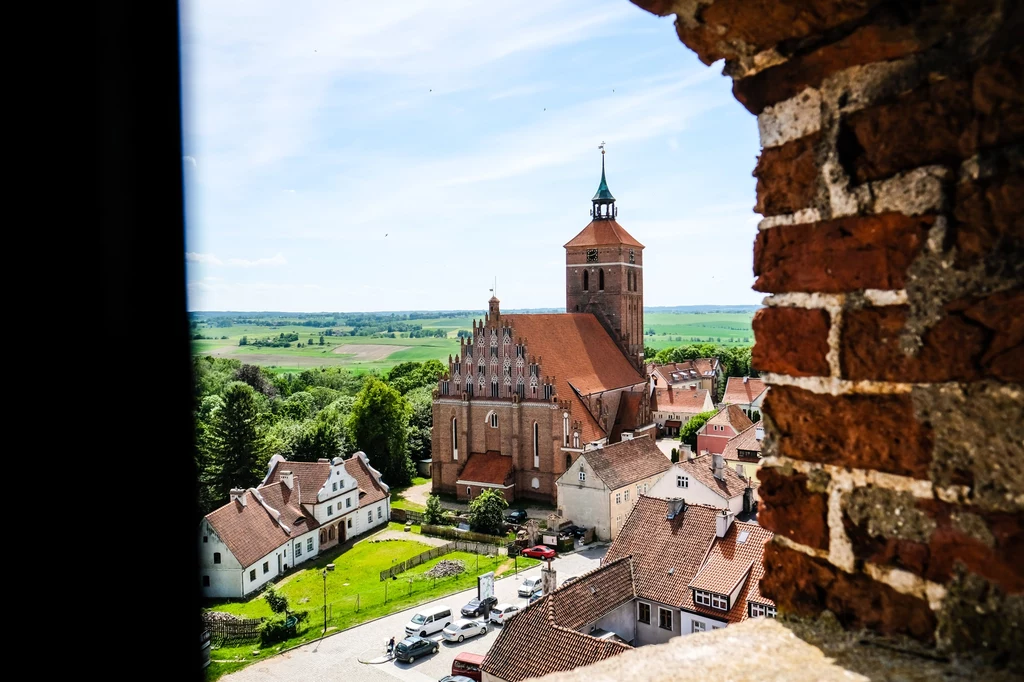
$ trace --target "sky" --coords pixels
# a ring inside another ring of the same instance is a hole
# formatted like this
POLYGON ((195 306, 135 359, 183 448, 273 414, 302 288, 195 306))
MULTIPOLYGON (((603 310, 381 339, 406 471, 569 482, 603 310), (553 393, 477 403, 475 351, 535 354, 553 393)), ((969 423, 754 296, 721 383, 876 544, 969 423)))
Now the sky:
POLYGON ((547 0, 527 3, 436 0, 377 3, 340 1, 184 0, 181 7, 187 279, 190 311, 318 311, 483 310, 495 281, 503 309, 552 308, 565 306, 565 244, 586 226, 601 170, 600 143, 606 143, 607 180, 619 208, 618 221, 644 248, 645 306, 759 304, 764 296, 752 291, 752 247, 756 226, 753 169, 759 149, 756 119, 735 101, 720 62, 708 68, 677 40, 671 17, 659 18, 624 0, 547 0))

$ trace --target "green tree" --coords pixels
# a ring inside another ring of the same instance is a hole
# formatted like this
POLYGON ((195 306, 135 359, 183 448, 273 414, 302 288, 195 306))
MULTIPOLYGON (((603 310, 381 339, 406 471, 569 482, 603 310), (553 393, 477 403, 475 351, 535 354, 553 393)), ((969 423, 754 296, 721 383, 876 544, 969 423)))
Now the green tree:
POLYGON ((707 421, 718 412, 715 410, 710 410, 693 415, 680 430, 680 441, 685 444, 689 444, 694 451, 696 451, 697 441, 697 431, 706 424, 707 421))
POLYGON ((319 340, 319 345, 321 346, 325 345, 325 343, 323 335, 320 335, 319 340))
POLYGON ((257 365, 249 364, 243 364, 235 373, 235 379, 244 382, 249 385, 257 391, 268 397, 272 398, 276 396, 276 389, 270 376, 263 368, 257 365))
POLYGON ((239 342, 239 345, 242 346, 248 345, 248 340, 247 336, 242 336, 239 342))
POLYGON ((753 410, 752 413, 751 417, 750 417, 752 422, 756 423, 761 419, 761 415, 759 411, 757 410, 753 410))
POLYGON ((260 481, 268 459, 263 417, 259 411, 255 392, 249 385, 242 382, 234 382, 226 388, 222 397, 223 404, 214 411, 207 435, 211 460, 208 472, 211 489, 214 499, 219 505, 228 500, 231 488, 246 488, 256 486, 260 481))
POLYGON ((671 451, 671 458, 670 458, 672 463, 677 463, 679 460, 679 452, 677 448, 672 448, 671 451))
POLYGON ((272 584, 268 584, 261 595, 267 603, 273 613, 279 614, 287 612, 289 604, 286 596, 278 592, 272 584))
POLYGON ((282 414, 292 419, 303 420, 310 418, 315 414, 316 399, 313 395, 306 391, 298 391, 287 398, 280 406, 280 410, 282 414))
POLYGON ((493 535, 501 535, 504 521, 504 510, 508 507, 508 503, 500 493, 490 489, 485 489, 479 496, 470 503, 469 511, 471 531, 493 535))
POLYGON ((406 450, 408 424, 411 410, 407 401, 400 393, 377 378, 371 378, 356 397, 348 422, 348 430, 357 447, 366 453, 371 466, 380 471, 385 482, 392 486, 400 487, 410 483, 415 470, 406 450))
POLYGON ((412 390, 405 394, 405 398, 409 403, 411 408, 407 440, 407 450, 413 462, 431 457, 432 438, 432 386, 424 386, 412 390))
POLYGON ((315 462, 319 459, 324 458, 329 460, 339 456, 341 452, 341 435, 336 424, 328 420, 315 419, 306 421, 291 447, 292 459, 296 461, 315 462))
POLYGON ((654 361, 658 351, 652 347, 644 345, 644 357, 646 362, 654 361))
POLYGON ((445 523, 445 511, 441 505, 440 498, 436 495, 431 494, 427 499, 424 515, 424 519, 425 523, 433 525, 445 523))

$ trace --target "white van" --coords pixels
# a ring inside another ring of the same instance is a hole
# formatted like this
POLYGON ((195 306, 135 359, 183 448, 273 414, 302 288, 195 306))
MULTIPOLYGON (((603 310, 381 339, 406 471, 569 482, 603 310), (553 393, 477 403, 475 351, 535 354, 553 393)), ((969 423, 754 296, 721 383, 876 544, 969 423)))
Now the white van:
POLYGON ((451 608, 442 605, 416 613, 405 627, 406 633, 410 635, 418 635, 425 638, 428 635, 440 631, 453 622, 451 608))

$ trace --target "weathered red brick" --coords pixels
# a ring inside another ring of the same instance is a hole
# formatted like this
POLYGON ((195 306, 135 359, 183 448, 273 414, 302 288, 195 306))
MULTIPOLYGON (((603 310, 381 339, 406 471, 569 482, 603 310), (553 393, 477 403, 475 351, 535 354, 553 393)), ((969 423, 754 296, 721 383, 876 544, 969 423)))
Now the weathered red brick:
POLYGON ((846 573, 827 562, 781 546, 773 542, 765 545, 764 560, 764 575, 760 584, 761 592, 773 600, 781 612, 804 616, 816 616, 826 609, 833 613, 845 628, 865 628, 888 635, 906 635, 921 641, 933 642, 937 619, 925 601, 899 592, 862 574, 846 573))
POLYGON ((971 381, 987 378, 1014 381, 1024 380, 1024 352, 1021 347, 1024 340, 1024 294, 1019 288, 979 299, 956 301, 945 306, 947 315, 921 335, 922 346, 915 355, 908 355, 901 349, 900 340, 909 311, 905 305, 845 311, 843 318, 840 346, 840 361, 842 377, 853 380, 874 380, 908 382, 971 381))
POLYGON ((843 164, 852 170, 854 178, 858 183, 885 177, 926 164, 957 164, 980 149, 1015 142, 1024 137, 1024 115, 1021 111, 1024 86, 1024 53, 1019 49, 989 63, 977 66, 974 73, 927 83, 890 101, 882 102, 847 116, 841 124, 838 146, 843 164))
POLYGON ((827 550, 829 545, 828 514, 827 496, 823 493, 811 492, 807 489, 808 475, 797 472, 787 474, 777 467, 762 467, 757 471, 761 484, 757 492, 760 498, 758 521, 760 525, 794 541, 814 548, 827 550))
POLYGON ((778 307, 761 308, 755 315, 752 323, 755 336, 755 345, 752 352, 752 364, 757 370, 797 376, 829 376, 829 368, 826 357, 828 350, 828 336, 831 320, 826 310, 778 307))
POLYGON ((757 178, 757 201, 755 211, 766 216, 793 213, 811 205, 818 188, 818 169, 815 157, 815 149, 820 140, 820 133, 814 133, 763 151, 759 157, 754 173, 757 178))
POLYGON ((997 251, 1006 254, 1024 251, 1024 222, 1021 218, 1024 213, 1024 175, 1018 173, 972 181, 966 181, 957 185, 954 212, 955 242, 959 265, 968 266, 997 251))
MULTIPOLYGON (((784 40, 803 38, 817 34, 863 16, 880 0, 733 0, 718 0, 698 11, 696 26, 677 21, 677 31, 682 42, 695 51, 706 65, 723 58, 731 59, 743 54, 753 54, 773 46, 784 40)), ((642 0, 637 3, 642 7, 648 3, 642 0)))
POLYGON ((759 231, 755 242, 754 271, 758 277, 753 288, 758 291, 776 292, 811 291, 838 293, 872 288, 883 289, 901 289, 905 286, 907 268, 920 252, 927 239, 928 232, 934 222, 934 216, 911 217, 898 213, 886 213, 872 216, 851 217, 805 225, 782 225, 759 231))
POLYGON ((849 394, 836 396, 819 394, 795 387, 774 386, 765 398, 763 412, 771 418, 774 428, 776 452, 780 455, 797 459, 848 467, 871 469, 923 479, 928 479, 933 447, 932 429, 916 421, 910 394, 880 395, 849 394))
POLYGON ((915 539, 872 535, 864 519, 857 523, 844 513, 843 521, 856 557, 878 564, 906 570, 938 583, 944 583, 953 577, 955 563, 959 561, 970 571, 998 585, 1010 593, 1024 592, 1024 573, 1020 570, 1024 557, 1024 530, 1019 513, 988 512, 969 506, 952 505, 936 500, 916 500, 917 509, 933 521, 935 526, 927 538, 915 539))
POLYGON ((809 53, 795 56, 783 63, 734 82, 733 91, 735 97, 752 113, 759 114, 769 105, 791 98, 808 87, 818 87, 830 74, 849 67, 898 58, 926 49, 939 38, 935 35, 922 36, 914 27, 866 24, 834 43, 824 45, 809 53))

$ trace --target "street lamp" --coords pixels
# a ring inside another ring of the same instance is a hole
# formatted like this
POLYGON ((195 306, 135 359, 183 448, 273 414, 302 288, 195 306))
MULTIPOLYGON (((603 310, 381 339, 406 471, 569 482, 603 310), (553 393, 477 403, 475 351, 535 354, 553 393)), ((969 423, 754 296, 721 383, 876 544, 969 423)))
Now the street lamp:
POLYGON ((327 626, 327 604, 326 599, 327 595, 326 588, 326 583, 328 571, 333 571, 335 567, 334 563, 330 563, 322 570, 323 584, 323 602, 324 624, 324 634, 326 634, 327 626))

